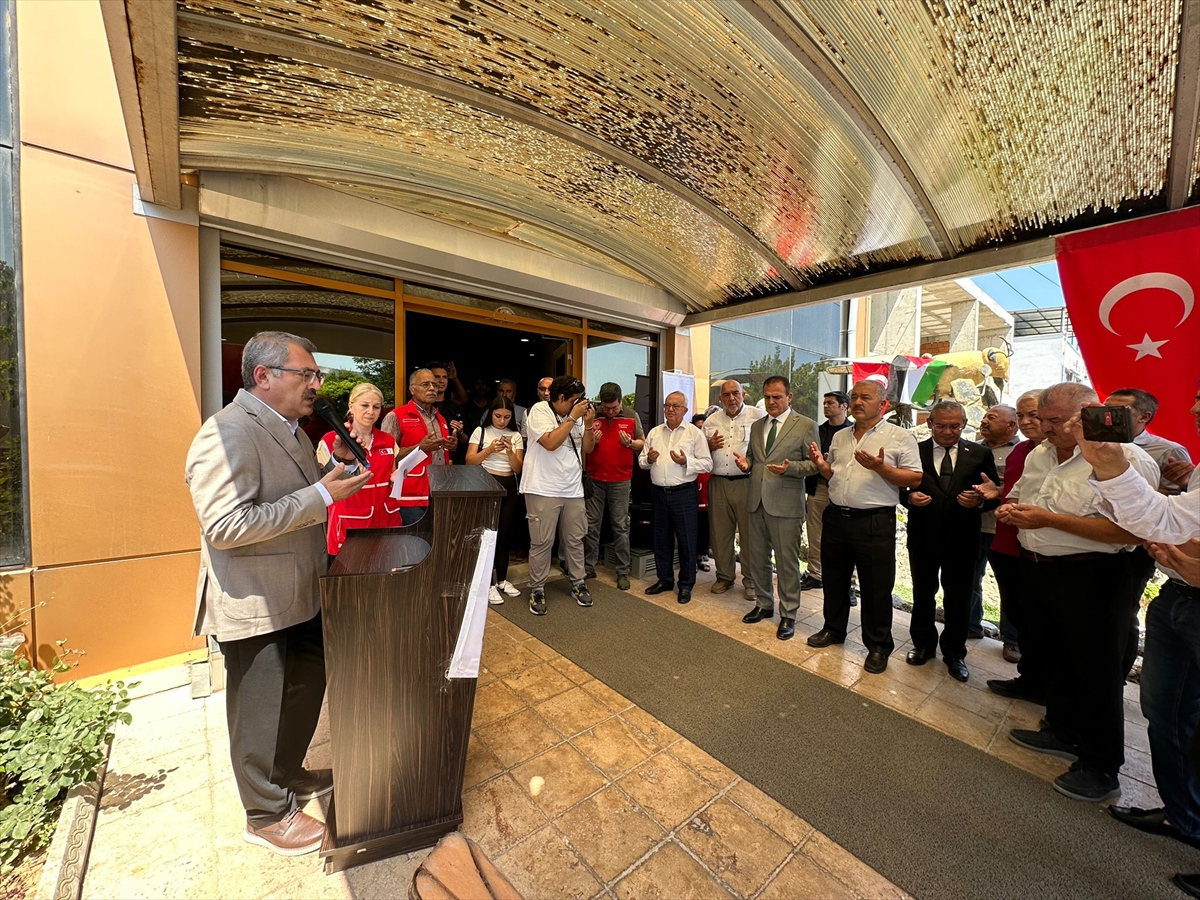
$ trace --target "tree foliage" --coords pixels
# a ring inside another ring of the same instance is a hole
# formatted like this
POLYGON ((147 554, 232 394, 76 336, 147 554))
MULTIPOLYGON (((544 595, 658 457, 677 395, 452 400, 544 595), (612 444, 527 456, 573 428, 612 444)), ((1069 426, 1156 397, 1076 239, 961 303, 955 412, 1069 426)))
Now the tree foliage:
POLYGON ((762 398, 762 383, 765 376, 782 375, 789 379, 793 396, 792 409, 813 419, 819 407, 818 377, 824 365, 817 361, 795 364, 795 350, 785 360, 780 347, 776 346, 772 353, 750 362, 748 366, 748 373, 764 377, 751 378, 744 391, 746 402, 753 405, 762 398))

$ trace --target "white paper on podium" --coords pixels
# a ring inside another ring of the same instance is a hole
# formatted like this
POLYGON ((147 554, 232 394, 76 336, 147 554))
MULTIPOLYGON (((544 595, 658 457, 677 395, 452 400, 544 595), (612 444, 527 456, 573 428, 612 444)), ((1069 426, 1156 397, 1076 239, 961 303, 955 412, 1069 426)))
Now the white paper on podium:
POLYGON ((389 495, 393 499, 400 499, 403 485, 404 477, 429 456, 426 452, 417 447, 395 465, 397 473, 389 495))
POLYGON ((488 595, 493 567, 497 534, 497 530, 487 529, 482 533, 479 551, 461 628, 446 678, 474 678, 478 676, 488 608, 488 595))

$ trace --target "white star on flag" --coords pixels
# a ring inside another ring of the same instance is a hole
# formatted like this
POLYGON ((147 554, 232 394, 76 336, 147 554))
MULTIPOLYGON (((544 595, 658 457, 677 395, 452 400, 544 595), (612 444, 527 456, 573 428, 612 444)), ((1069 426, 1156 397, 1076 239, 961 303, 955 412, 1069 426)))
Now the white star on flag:
POLYGON ((1129 345, 1125 345, 1130 349, 1137 351, 1137 355, 1134 361, 1136 362, 1147 356, 1152 356, 1158 358, 1162 358, 1159 348, 1167 343, 1169 340, 1153 341, 1148 334, 1144 334, 1143 340, 1139 344, 1129 345))

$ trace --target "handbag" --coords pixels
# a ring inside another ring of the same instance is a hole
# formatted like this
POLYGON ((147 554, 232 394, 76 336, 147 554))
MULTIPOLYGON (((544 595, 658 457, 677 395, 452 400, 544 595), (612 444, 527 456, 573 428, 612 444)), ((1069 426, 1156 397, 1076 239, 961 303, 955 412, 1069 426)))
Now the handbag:
POLYGON ((581 479, 584 500, 590 499, 594 496, 595 488, 591 477, 582 464, 582 460, 573 438, 573 434, 569 433, 568 437, 571 443, 572 448, 580 464, 581 470, 581 479))

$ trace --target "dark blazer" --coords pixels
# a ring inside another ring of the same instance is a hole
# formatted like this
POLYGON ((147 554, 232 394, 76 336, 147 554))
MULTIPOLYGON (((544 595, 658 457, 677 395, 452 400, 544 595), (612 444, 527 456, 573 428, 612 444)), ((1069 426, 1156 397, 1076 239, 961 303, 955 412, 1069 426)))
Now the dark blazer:
POLYGON ((943 491, 934 459, 934 441, 930 438, 918 444, 923 468, 923 478, 919 488, 901 491, 901 502, 908 510, 908 546, 910 550, 947 545, 960 546, 973 555, 977 553, 982 511, 997 508, 999 501, 987 501, 974 509, 961 506, 957 501, 958 494, 980 484, 984 473, 995 483, 999 480, 992 451, 982 444, 960 440, 954 473, 948 491, 943 491), (925 507, 913 506, 908 498, 914 490, 929 494, 934 500, 925 507))

